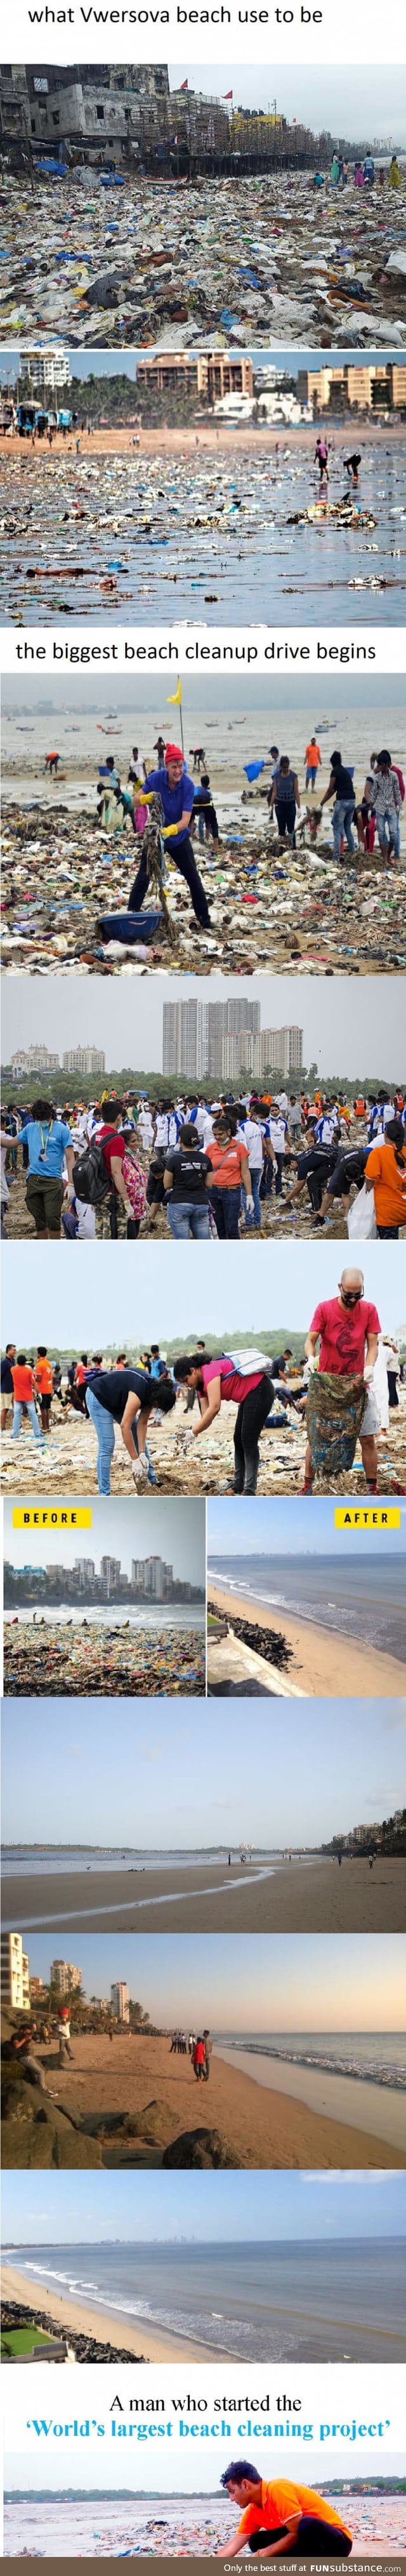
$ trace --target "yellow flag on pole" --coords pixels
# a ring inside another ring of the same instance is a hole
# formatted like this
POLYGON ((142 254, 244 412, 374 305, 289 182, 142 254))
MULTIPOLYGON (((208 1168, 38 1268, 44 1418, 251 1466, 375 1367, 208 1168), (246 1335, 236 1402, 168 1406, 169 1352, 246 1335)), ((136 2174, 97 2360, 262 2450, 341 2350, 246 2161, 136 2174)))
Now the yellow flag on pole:
POLYGON ((170 704, 181 706, 182 702, 182 689, 181 680, 179 677, 176 692, 167 698, 167 703, 170 704))

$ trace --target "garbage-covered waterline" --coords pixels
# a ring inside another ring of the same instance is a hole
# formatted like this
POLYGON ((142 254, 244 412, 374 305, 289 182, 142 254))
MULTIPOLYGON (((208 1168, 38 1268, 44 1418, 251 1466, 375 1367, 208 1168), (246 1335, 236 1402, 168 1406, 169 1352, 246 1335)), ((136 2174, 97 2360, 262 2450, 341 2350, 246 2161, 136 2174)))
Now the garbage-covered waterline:
POLYGON ((117 1696, 179 1694, 192 1697, 205 1694, 205 1638, 202 1626, 160 1628, 158 1619, 154 1630, 133 1625, 130 1618, 119 1628, 112 1613, 111 1622, 77 1620, 33 1619, 27 1611, 16 1619, 4 1618, 4 1695, 82 1696, 87 1695, 117 1696))
POLYGON ((6 620, 28 623, 71 614, 94 621, 142 616, 143 623, 202 615, 205 624, 269 622, 297 614, 303 624, 340 623, 350 613, 352 625, 371 617, 396 625, 406 619, 406 438, 403 430, 371 427, 358 438, 351 423, 331 438, 328 485, 322 498, 314 462, 315 430, 295 433, 214 431, 203 443, 193 431, 173 432, 157 454, 158 438, 141 440, 141 453, 130 430, 117 432, 113 451, 102 452, 102 432, 90 440, 83 432, 78 455, 59 440, 54 448, 6 442, 0 458, 0 504, 1 546, 0 612, 6 620), (355 447, 362 452, 358 485, 354 488, 343 458, 355 447))
POLYGON ((352 172, 346 189, 338 191, 327 176, 316 194, 313 172, 240 177, 203 176, 195 182, 156 181, 135 172, 110 193, 92 169, 45 180, 35 173, 33 193, 24 175, 3 177, 0 198, 3 216, 3 275, 0 296, 0 339, 38 331, 61 334, 72 346, 197 346, 218 329, 240 345, 341 345, 361 347, 389 337, 406 344, 406 259, 404 229, 405 171, 401 160, 402 189, 391 191, 386 170, 383 187, 357 189, 352 172))
MULTIPOLYGON (((311 806, 299 817, 296 852, 283 845, 258 791, 243 804, 241 790, 224 779, 220 792, 212 775, 221 839, 220 856, 196 843, 196 856, 210 904, 210 930, 199 931, 190 908, 190 897, 177 869, 168 865, 166 890, 173 931, 171 946, 163 923, 150 946, 141 941, 129 947, 115 940, 103 944, 97 925, 100 915, 127 909, 138 847, 130 822, 115 831, 97 828, 89 811, 72 816, 57 787, 55 809, 27 797, 3 805, 2 972, 63 972, 107 974, 194 973, 284 971, 360 973, 398 972, 406 966, 406 857, 391 869, 381 864, 379 848, 337 865, 332 854, 332 832, 325 808, 316 846, 310 832, 311 806)), ((365 773, 357 770, 357 792, 363 790, 365 773)))

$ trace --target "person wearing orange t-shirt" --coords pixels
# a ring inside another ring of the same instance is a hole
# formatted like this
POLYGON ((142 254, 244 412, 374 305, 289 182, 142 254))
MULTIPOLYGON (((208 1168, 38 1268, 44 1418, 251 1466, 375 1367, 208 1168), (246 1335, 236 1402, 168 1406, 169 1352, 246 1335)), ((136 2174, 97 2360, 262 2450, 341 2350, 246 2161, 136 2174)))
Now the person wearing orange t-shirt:
POLYGON ((315 737, 313 735, 306 749, 306 791, 310 784, 312 794, 314 793, 317 777, 317 771, 320 764, 321 766, 321 753, 320 748, 315 737))
POLYGON ((48 1432, 50 1423, 50 1412, 53 1390, 53 1370, 52 1365, 48 1358, 45 1346, 38 1346, 35 1373, 35 1386, 40 1400, 41 1422, 44 1433, 48 1432))
POLYGON ((20 1352, 11 1369, 14 1399, 13 1414, 13 1429, 12 1438, 17 1439, 20 1434, 23 1404, 25 1406, 35 1439, 44 1446, 44 1436, 39 1423, 34 1398, 35 1380, 33 1367, 27 1364, 26 1355, 20 1352))
POLYGON ((222 2559, 239 2557, 247 2541, 250 2552, 261 2551, 261 2557, 287 2556, 301 2558, 348 2557, 352 2549, 352 2537, 327 2499, 316 2491, 292 2479, 262 2480, 257 2469, 243 2459, 229 2465, 219 2483, 243 2510, 234 2537, 215 2554, 222 2559))
POLYGON ((365 1167, 364 1179, 366 1188, 374 1192, 375 1211, 378 1237, 385 1240, 398 1240, 399 1226, 406 1226, 406 1145, 405 1132, 401 1118, 389 1120, 386 1129, 384 1143, 373 1147, 365 1167))

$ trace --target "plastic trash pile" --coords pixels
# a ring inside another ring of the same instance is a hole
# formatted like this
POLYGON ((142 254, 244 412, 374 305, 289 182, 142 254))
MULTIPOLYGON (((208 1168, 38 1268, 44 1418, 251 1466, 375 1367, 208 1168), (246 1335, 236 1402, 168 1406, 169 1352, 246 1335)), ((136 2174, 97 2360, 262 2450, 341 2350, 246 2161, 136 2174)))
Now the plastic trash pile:
POLYGON ((19 623, 71 614, 96 621, 137 613, 145 621, 202 614, 207 624, 235 618, 244 624, 281 617, 281 600, 297 599, 305 622, 341 619, 351 592, 351 623, 365 618, 365 596, 390 592, 391 622, 404 620, 406 580, 406 492, 404 436, 371 426, 363 447, 359 490, 348 494, 341 439, 332 437, 328 497, 320 503, 313 467, 313 441, 290 438, 287 446, 276 430, 228 432, 221 446, 213 429, 209 445, 196 444, 193 431, 177 434, 172 453, 163 445, 160 453, 134 451, 133 433, 117 432, 117 451, 104 453, 82 433, 79 456, 68 447, 3 446, 0 457, 1 614, 19 623))
POLYGON ((68 1632, 61 1625, 27 1619, 11 1625, 6 1618, 4 1633, 5 1695, 85 1696, 89 1694, 116 1696, 176 1694, 205 1695, 205 1646, 203 1629, 180 1629, 130 1629, 130 1622, 122 1627, 72 1622, 68 1632))
POLYGON ((102 946, 97 930, 98 916, 127 908, 138 850, 131 824, 110 836, 95 826, 87 813, 77 821, 60 804, 51 816, 39 803, 9 804, 3 815, 3 972, 143 973, 173 970, 201 974, 280 970, 300 973, 402 971, 406 964, 406 855, 394 870, 379 865, 380 854, 338 867, 332 857, 331 828, 324 820, 315 851, 308 829, 295 852, 282 845, 257 796, 242 807, 240 793, 235 793, 233 818, 227 824, 219 858, 197 849, 210 907, 210 930, 196 935, 188 892, 177 870, 168 866, 167 897, 176 937, 170 953, 163 926, 151 945, 127 948, 115 941, 102 946))
POLYGON ((401 191, 355 189, 352 176, 344 191, 333 188, 327 176, 315 200, 313 176, 310 172, 225 178, 204 176, 194 184, 152 181, 135 172, 114 195, 107 192, 92 170, 36 180, 34 197, 24 178, 5 177, 1 189, 4 246, 0 300, 0 338, 46 332, 83 346, 196 345, 216 331, 242 345, 337 344, 354 347, 406 341, 406 283, 404 239, 404 177, 401 191))

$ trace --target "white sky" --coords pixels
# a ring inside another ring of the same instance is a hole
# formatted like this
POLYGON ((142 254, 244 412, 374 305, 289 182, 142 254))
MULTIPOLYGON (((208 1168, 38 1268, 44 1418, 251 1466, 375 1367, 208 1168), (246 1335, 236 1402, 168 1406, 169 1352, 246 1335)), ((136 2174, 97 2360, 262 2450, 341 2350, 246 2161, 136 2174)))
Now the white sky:
MULTIPOLYGON (((27 1048, 40 1040, 61 1056, 76 1044, 103 1046, 107 1070, 129 1065, 138 1070, 162 1071, 163 1002, 204 998, 200 978, 174 976, 138 982, 136 1012, 130 983, 100 978, 16 977, 5 979, 3 992, 2 1059, 5 1064, 18 1047, 27 1048)), ((280 1027, 292 1022, 303 1027, 303 1056, 306 1066, 315 1061, 323 1078, 334 1073, 354 1079, 375 1074, 382 1082, 401 1079, 405 1053, 404 1016, 404 986, 401 976, 376 978, 372 1011, 370 980, 336 977, 327 981, 306 977, 299 979, 283 975, 210 980, 210 1004, 241 996, 260 1002, 261 1027, 280 1027)), ((57 1096, 63 1097, 62 1077, 57 1096)), ((182 1083, 174 1081, 174 1094, 182 1083)))
POLYGON ((115 1497, 106 1515, 104 1503, 98 1498, 91 1504, 92 1520, 91 1528, 64 1531, 14 1530, 12 1526, 12 1505, 6 1501, 4 1515, 4 1538, 5 1552, 15 1565, 58 1563, 72 1567, 77 1558, 92 1558, 99 1571, 101 1556, 111 1552, 120 1559, 123 1569, 131 1572, 131 1558, 150 1554, 153 1540, 153 1552, 172 1564, 175 1577, 204 1584, 204 1561, 205 1539, 204 1505, 198 1501, 169 1500, 160 1502, 154 1498, 153 1531, 150 1510, 141 1502, 122 1502, 115 1497))
MULTIPOLYGON (((101 1351, 111 1344, 130 1353, 154 1339, 165 1353, 166 1342, 176 1338, 180 1353, 185 1339, 224 1335, 225 1350, 228 1335, 281 1330, 284 1342, 291 1330, 307 1333, 319 1297, 334 1296, 349 1253, 341 1243, 306 1244, 298 1239, 297 1247, 290 1244, 244 1245, 237 1259, 230 1245, 203 1243, 199 1246, 198 1277, 193 1255, 185 1260, 183 1245, 173 1244, 165 1256, 147 1242, 117 1252, 116 1245, 82 1244, 72 1255, 59 1245, 25 1245, 23 1260, 20 1244, 8 1244, 4 1264, 3 1341, 12 1339, 28 1353, 40 1342, 63 1349, 101 1351)), ((373 1242, 365 1245, 364 1278, 366 1296, 376 1302, 383 1330, 397 1333, 406 1317, 406 1243, 388 1244, 373 1242)))
POLYGON ((250 69, 237 64, 194 64, 191 72, 186 58, 184 67, 169 65, 170 88, 178 88, 182 79, 189 73, 190 87, 208 96, 221 97, 232 87, 235 106, 269 108, 276 97, 277 110, 291 120, 304 121, 315 134, 326 127, 334 134, 342 133, 348 139, 367 139, 371 142, 387 136, 400 147, 406 137, 406 72, 402 65, 352 65, 349 80, 347 64, 276 67, 256 61, 250 69))

